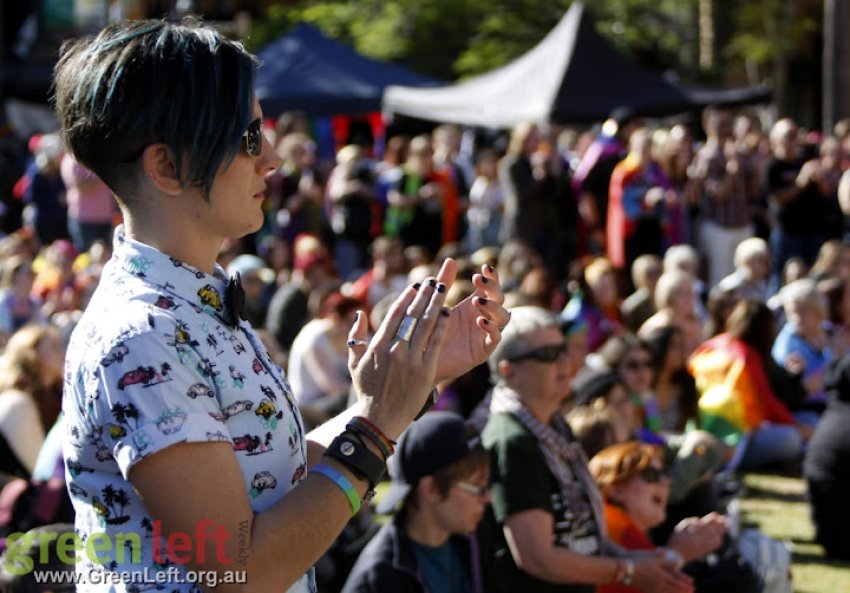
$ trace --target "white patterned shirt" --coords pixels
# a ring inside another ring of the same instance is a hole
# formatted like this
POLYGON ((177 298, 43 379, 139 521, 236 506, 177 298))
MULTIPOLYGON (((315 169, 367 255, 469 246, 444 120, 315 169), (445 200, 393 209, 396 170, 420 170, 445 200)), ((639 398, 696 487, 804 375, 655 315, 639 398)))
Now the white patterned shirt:
MULTIPOLYGON (((64 449, 67 481, 76 512, 76 531, 83 544, 96 532, 114 544, 121 535, 130 549, 140 540, 142 554, 120 554, 114 549, 92 559, 85 549, 78 552, 77 574, 89 582, 80 584, 78 591, 199 591, 198 586, 185 582, 193 577, 166 555, 159 533, 127 478, 134 463, 178 442, 230 442, 238 459, 253 512, 262 512, 279 500, 306 476, 306 447, 303 424, 288 382, 247 322, 240 320, 232 326, 226 297, 227 277, 218 265, 214 275, 208 275, 153 248, 127 238, 120 227, 116 230, 114 255, 104 269, 102 279, 72 337, 67 353, 64 405, 67 433, 64 449), (147 582, 130 584, 114 582, 122 573, 147 582), (99 571, 94 578, 104 581, 114 574, 109 584, 94 584, 91 571, 99 571)), ((316 591, 312 571, 301 578, 289 591, 316 591)), ((244 568, 234 561, 233 570, 244 568)))

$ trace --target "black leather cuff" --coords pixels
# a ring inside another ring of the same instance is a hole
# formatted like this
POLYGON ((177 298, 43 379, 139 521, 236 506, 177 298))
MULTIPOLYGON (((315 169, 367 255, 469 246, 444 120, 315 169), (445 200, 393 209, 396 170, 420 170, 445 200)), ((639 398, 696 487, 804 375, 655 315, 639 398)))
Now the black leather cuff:
POLYGON ((380 482, 386 470, 386 465, 383 459, 374 453, 362 442, 355 437, 344 432, 334 440, 325 451, 325 455, 334 459, 340 463, 361 479, 368 481, 370 490, 374 490, 375 486, 380 482))

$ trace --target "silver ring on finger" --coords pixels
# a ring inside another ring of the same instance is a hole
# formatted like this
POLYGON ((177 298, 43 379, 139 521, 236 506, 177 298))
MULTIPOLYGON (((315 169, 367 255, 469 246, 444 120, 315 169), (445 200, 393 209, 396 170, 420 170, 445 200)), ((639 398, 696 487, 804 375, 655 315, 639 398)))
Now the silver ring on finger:
POLYGON ((414 316, 406 315, 402 321, 397 332, 397 336, 401 341, 409 342, 416 327, 418 321, 414 316))

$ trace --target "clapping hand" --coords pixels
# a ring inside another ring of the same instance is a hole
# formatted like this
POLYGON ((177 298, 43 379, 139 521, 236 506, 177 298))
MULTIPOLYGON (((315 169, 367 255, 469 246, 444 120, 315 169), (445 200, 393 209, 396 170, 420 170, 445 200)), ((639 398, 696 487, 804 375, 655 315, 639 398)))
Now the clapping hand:
MULTIPOLYGON (((510 313, 502 306, 504 299, 496 270, 488 265, 483 265, 479 274, 473 274, 472 281, 476 289, 473 293, 453 308, 449 317, 449 336, 442 350, 437 366, 436 377, 438 382, 453 379, 463 374, 487 360, 501 339, 501 331, 510 319, 510 313)), ((450 285, 455 279, 458 267, 453 259, 446 259, 437 276, 438 281, 450 285)))
POLYGON ((495 269, 485 265, 480 273, 473 276, 474 293, 451 309, 444 307, 445 297, 456 276, 456 263, 451 259, 447 259, 435 278, 428 278, 420 285, 408 287, 393 304, 374 337, 367 342, 368 321, 361 311, 349 334, 349 368, 358 396, 371 420, 392 437, 399 435, 421 409, 434 385, 442 381, 455 378, 487 360, 500 340, 500 330, 509 322, 510 314, 502 306, 504 299, 495 269))

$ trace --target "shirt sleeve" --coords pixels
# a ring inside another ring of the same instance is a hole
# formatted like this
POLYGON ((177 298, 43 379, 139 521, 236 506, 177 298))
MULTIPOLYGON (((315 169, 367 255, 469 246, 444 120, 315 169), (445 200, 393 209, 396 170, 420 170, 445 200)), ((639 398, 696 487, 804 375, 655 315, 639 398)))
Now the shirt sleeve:
POLYGON ((536 439, 530 434, 515 433, 504 435, 504 431, 498 431, 503 433, 504 438, 497 439, 490 448, 492 464, 492 506, 497 522, 502 523, 510 516, 531 509, 540 509, 553 514, 551 498, 552 487, 550 473, 536 439))
POLYGON ((209 362, 188 338, 178 346, 171 337, 179 331, 174 320, 158 316, 156 324, 157 329, 124 340, 121 346, 121 357, 107 355, 95 370, 94 380, 98 396, 91 401, 89 413, 102 429, 104 441, 109 445, 125 479, 136 462, 176 443, 221 440, 222 433, 230 439, 221 409, 219 388, 209 375, 209 362), (170 331, 162 326, 169 321, 174 326, 170 331))

